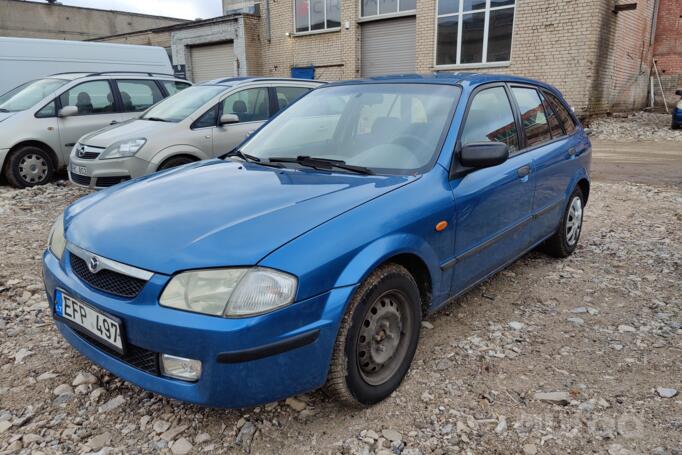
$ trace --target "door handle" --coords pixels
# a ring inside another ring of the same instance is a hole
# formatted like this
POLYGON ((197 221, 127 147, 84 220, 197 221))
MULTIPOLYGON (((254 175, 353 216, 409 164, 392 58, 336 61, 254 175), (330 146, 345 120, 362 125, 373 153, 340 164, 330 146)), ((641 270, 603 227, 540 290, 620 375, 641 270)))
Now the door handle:
POLYGON ((110 122, 110 125, 114 125, 119 123, 118 121, 114 120, 110 122))
POLYGON ((526 165, 522 167, 517 169, 517 175, 521 178, 527 177, 530 173, 530 165, 526 165))

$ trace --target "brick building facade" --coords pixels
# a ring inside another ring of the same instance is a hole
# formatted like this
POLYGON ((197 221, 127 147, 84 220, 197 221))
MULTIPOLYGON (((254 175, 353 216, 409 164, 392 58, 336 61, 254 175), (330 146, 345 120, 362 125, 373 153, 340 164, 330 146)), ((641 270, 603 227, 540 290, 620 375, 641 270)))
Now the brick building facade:
MULTIPOLYGON (((675 94, 676 89, 682 89, 682 0, 663 0, 660 5, 655 36, 654 56, 661 78, 664 91, 669 104, 676 102, 679 98, 675 94)), ((662 98, 657 97, 657 102, 662 103, 662 98)))

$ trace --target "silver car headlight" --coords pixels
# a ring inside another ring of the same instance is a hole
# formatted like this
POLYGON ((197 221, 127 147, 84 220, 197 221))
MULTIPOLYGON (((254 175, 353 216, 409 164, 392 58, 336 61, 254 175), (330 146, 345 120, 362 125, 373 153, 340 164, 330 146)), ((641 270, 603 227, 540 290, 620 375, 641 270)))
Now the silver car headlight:
POLYGON ((99 159, 110 159, 128 157, 133 156, 143 147, 146 142, 146 138, 133 139, 120 141, 108 146, 100 156, 99 159))
POLYGON ((61 260, 66 246, 66 241, 64 235, 63 213, 58 216, 49 233, 48 242, 48 247, 54 256, 61 260))
POLYGON ((294 301, 298 281, 294 276, 272 269, 255 267, 253 268, 238 268, 212 269, 183 272, 173 277, 162 293, 160 300, 161 306, 222 317, 241 317, 252 316, 268 312, 290 304, 294 301))

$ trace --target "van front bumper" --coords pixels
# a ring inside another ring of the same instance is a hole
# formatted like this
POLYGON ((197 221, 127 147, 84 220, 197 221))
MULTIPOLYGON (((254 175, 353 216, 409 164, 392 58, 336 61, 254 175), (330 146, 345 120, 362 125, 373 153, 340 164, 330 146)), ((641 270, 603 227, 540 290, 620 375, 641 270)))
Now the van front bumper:
POLYGON ((135 299, 122 299, 91 288, 74 273, 70 266, 70 253, 67 249, 60 261, 47 250, 43 257, 44 280, 49 303, 54 315, 55 293, 58 289, 75 299, 121 320, 127 351, 122 355, 105 348, 55 315, 57 328, 68 342, 88 359, 123 379, 150 391, 175 399, 212 407, 246 407, 274 401, 319 388, 326 380, 333 347, 344 308, 355 287, 339 288, 264 315, 238 319, 215 317, 161 307, 158 303, 159 296, 170 277, 155 273, 135 299), (202 361, 202 374, 196 382, 188 382, 163 376, 158 369, 158 356, 162 353, 202 361))

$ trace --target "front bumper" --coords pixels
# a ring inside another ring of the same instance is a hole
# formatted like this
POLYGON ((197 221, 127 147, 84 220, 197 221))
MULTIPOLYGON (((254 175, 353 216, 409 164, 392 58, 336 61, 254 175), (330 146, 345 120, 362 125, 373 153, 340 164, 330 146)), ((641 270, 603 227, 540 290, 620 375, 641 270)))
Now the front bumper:
POLYGON ((43 258, 44 279, 48 300, 53 311, 55 291, 58 287, 73 297, 121 319, 129 351, 124 357, 93 342, 59 319, 55 323, 64 338, 84 356, 118 376, 147 390, 180 400, 212 407, 246 407, 273 401, 318 388, 325 382, 337 331, 346 304, 355 287, 340 288, 261 316, 239 319, 220 318, 165 308, 158 305, 158 297, 170 277, 156 273, 133 300, 122 299, 94 290, 75 276, 69 265, 69 252, 65 251, 61 263, 47 250, 43 258), (149 364, 160 353, 201 360, 203 370, 199 381, 192 383, 160 376, 149 364))
POLYGON ((69 179, 77 185, 90 188, 105 188, 127 180, 145 175, 148 171, 150 162, 134 156, 132 157, 102 160, 98 159, 85 159, 79 158, 73 152, 70 156, 68 169, 69 179), (86 169, 86 172, 82 172, 76 173, 72 172, 73 166, 86 169))

